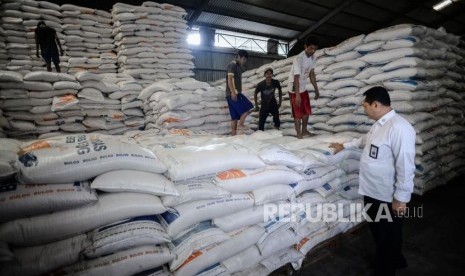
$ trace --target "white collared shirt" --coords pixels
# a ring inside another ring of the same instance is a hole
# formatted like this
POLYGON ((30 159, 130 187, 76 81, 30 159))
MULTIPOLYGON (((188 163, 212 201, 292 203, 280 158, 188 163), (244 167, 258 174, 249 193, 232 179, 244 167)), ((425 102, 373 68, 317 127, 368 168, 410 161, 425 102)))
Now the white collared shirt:
POLYGON ((409 122, 392 110, 375 122, 368 133, 360 138, 344 144, 344 148, 364 147, 360 161, 359 182, 359 193, 386 202, 392 202, 394 197, 397 201, 405 202, 409 202, 413 191, 414 183, 413 183, 415 167, 414 161, 415 155, 415 138, 416 134, 414 129, 409 122))
POLYGON ((308 83, 310 83, 309 75, 311 70, 316 66, 316 59, 315 55, 310 56, 312 57, 307 57, 305 51, 303 51, 294 58, 288 80, 288 91, 292 93, 296 92, 293 90, 294 80, 294 76, 299 74, 299 88, 301 93, 307 90, 306 87, 308 83))

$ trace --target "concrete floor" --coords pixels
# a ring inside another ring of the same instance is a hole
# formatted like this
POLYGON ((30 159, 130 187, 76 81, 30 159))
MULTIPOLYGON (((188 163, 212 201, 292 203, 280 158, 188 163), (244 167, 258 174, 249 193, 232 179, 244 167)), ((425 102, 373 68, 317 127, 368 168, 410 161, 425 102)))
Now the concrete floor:
MULTIPOLYGON (((404 225, 404 254, 409 264, 408 268, 398 271, 397 276, 418 275, 428 276, 437 275, 465 275, 465 206, 465 177, 455 179, 447 185, 438 187, 422 196, 413 196, 410 206, 423 206, 423 218, 408 218, 404 225)), ((374 254, 374 244, 367 226, 365 225, 358 230, 341 238, 332 246, 317 250, 313 254, 309 254, 303 268, 298 271, 286 274, 312 276, 331 276, 335 275, 354 276, 361 276, 373 274, 371 265, 374 254), (316 259, 312 264, 312 259, 316 259)), ((281 271, 275 275, 284 275, 281 271)))

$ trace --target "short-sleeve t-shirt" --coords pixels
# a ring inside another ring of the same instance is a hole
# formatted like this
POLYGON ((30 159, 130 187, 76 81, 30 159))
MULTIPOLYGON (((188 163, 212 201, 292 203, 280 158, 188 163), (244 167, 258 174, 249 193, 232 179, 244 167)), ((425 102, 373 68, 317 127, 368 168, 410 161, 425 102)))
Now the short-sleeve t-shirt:
POLYGON ((272 78, 270 86, 266 84, 266 80, 264 80, 257 84, 257 86, 255 90, 256 93, 260 92, 261 94, 261 98, 262 106, 267 105, 268 105, 274 101, 275 102, 276 101, 275 94, 275 90, 277 89, 281 89, 280 81, 273 79, 272 78))
POLYGON ((228 74, 230 73, 235 74, 233 78, 235 87, 236 88, 238 92, 242 92, 242 71, 243 73, 241 66, 234 60, 228 65, 227 69, 226 80, 226 95, 224 96, 228 97, 231 96, 231 91, 227 83, 228 78, 228 74))
POLYGON ((56 36, 56 32, 53 28, 46 26, 45 27, 36 29, 35 34, 40 46, 41 51, 44 52, 54 53, 58 53, 58 49, 55 40, 56 36))
POLYGON ((288 81, 288 91, 292 93, 296 92, 293 90, 294 76, 296 75, 300 75, 299 80, 299 84, 300 92, 306 91, 306 87, 309 82, 309 75, 311 70, 315 67, 316 63, 316 59, 315 55, 310 56, 312 57, 307 57, 305 51, 303 51, 294 58, 293 64, 290 73, 288 81))

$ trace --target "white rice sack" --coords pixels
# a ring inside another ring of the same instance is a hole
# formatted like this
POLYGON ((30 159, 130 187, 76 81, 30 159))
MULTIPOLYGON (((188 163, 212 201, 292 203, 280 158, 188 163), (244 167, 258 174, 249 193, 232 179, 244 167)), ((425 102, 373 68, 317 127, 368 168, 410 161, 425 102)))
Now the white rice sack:
MULTIPOLYGON (((43 71, 37 71, 35 72, 31 72, 25 75, 23 79, 25 80, 23 81, 33 81, 48 82, 52 83, 60 81, 68 81, 73 82, 76 80, 74 76, 64 73, 59 73, 43 71)), ((35 89, 30 89, 33 90, 35 89)))
POLYGON ((54 212, 73 208, 95 202, 97 201, 97 196, 95 192, 90 189, 88 182, 76 182, 68 184, 23 184, 9 183, 7 189, 0 193, 0 222, 21 218, 54 212))
POLYGON ((425 55, 424 51, 418 48, 404 47, 406 48, 401 48, 388 50, 384 50, 371 53, 369 53, 359 58, 360 60, 365 61, 371 64, 383 64, 403 57, 410 56, 424 57, 425 55))
POLYGON ((182 204, 169 209, 164 213, 160 215, 160 220, 170 236, 173 237, 196 223, 210 219, 227 215, 253 206, 254 200, 252 196, 248 194, 232 194, 229 198, 205 200, 196 201, 182 204))
POLYGON ((60 269, 59 272, 62 275, 86 275, 91 276, 112 275, 116 276, 133 275, 143 271, 155 268, 164 264, 172 260, 174 256, 171 251, 165 246, 146 245, 126 250, 100 258, 85 260, 73 265, 60 269))
POLYGON ((23 80, 23 75, 17 72, 11 71, 0 71, 0 82, 4 82, 8 81, 15 82, 22 82, 23 80))
POLYGON ((299 238, 296 234, 294 230, 285 225, 284 226, 269 234, 268 233, 261 237, 259 241, 257 242, 257 246, 259 250, 261 255, 266 256, 270 256, 274 253, 278 251, 289 247, 293 245, 298 242, 299 238))
POLYGON ((293 248, 288 248, 290 249, 285 249, 278 252, 269 257, 262 261, 261 262, 262 265, 266 267, 269 271, 273 271, 289 263, 293 263, 301 261, 305 258, 305 255, 293 248))
POLYGON ((160 196, 169 195, 177 196, 179 194, 171 181, 164 176, 159 174, 142 171, 132 170, 116 170, 104 173, 96 177, 92 182, 91 186, 92 188, 106 192, 129 192, 146 193, 160 196))
POLYGON ((55 90, 68 89, 78 90, 82 88, 80 84, 78 82, 72 81, 60 81, 53 83, 53 87, 55 90))
POLYGON ((362 60, 360 58, 356 60, 350 60, 334 63, 330 65, 323 70, 324 73, 331 73, 335 72, 339 70, 348 69, 359 69, 364 68, 367 64, 367 62, 362 60))
POLYGON ((53 100, 52 104, 51 111, 55 112, 56 111, 66 110, 69 109, 77 104, 79 101, 76 97, 76 96, 70 94, 68 95, 67 95, 59 97, 54 97, 53 100))
POLYGON ((41 244, 59 240, 83 233, 110 223, 127 218, 148 215, 159 214, 167 210, 161 203, 158 197, 146 194, 126 193, 114 193, 112 194, 102 194, 98 199, 98 203, 91 205, 82 207, 29 218, 17 219, 13 221, 9 221, 0 225, 0 239, 9 243, 16 245, 28 245, 41 244))
POLYGON ((346 87, 362 87, 366 84, 361 81, 356 79, 352 79, 348 78, 349 79, 340 79, 333 81, 329 83, 325 86, 325 89, 336 90, 346 87))
POLYGON ((334 47, 326 48, 324 50, 326 54, 334 56, 335 55, 339 55, 343 53, 348 52, 352 50, 363 42, 363 41, 366 35, 363 34, 356 36, 347 39, 335 46, 334 47))
MULTIPOLYGON (((227 270, 230 274, 236 275, 239 271, 243 272, 248 270, 248 269, 253 267, 266 257, 262 256, 256 245, 254 245, 229 258, 222 261, 221 263, 227 270)), ((243 274, 248 276, 250 274, 243 274)), ((264 276, 268 274, 263 274, 264 276)), ((263 275, 259 274, 257 275, 263 275)))
POLYGON ((269 144, 271 145, 261 148, 258 152, 258 154, 265 163, 269 165, 282 165, 290 167, 298 167, 303 165, 303 160, 299 156, 279 145, 275 144, 269 144))
POLYGON ((409 91, 422 90, 435 90, 439 88, 440 84, 438 81, 427 81, 405 80, 389 80, 391 81, 387 81, 383 82, 383 86, 384 86, 389 90, 405 90, 409 91))
POLYGON ((186 80, 181 82, 177 82, 173 84, 177 87, 177 88, 187 90, 191 90, 193 91, 200 88, 207 88, 211 87, 208 83, 204 82, 201 82, 194 79, 190 80, 186 80))
POLYGON ((204 249, 191 257, 188 263, 186 263, 175 272, 176 275, 181 276, 194 275, 210 266, 235 255, 253 245, 264 232, 264 228, 257 226, 253 226, 248 228, 242 229, 230 234, 231 238, 224 242, 218 244, 214 247, 204 249))
POLYGON ((189 146, 171 149, 158 150, 157 154, 163 162, 168 168, 167 174, 172 181, 186 180, 192 178, 211 175, 221 171, 237 168, 259 168, 265 166, 259 157, 243 146, 232 144, 215 144, 201 147, 193 146, 189 146))
POLYGON ((323 167, 313 168, 305 170, 303 174, 306 180, 299 181, 297 186, 293 187, 297 195, 304 191, 317 188, 322 186, 332 180, 339 177, 346 172, 340 168, 336 166, 325 166, 323 167))
POLYGON ((344 186, 346 187, 342 187, 342 189, 338 191, 338 195, 339 195, 345 199, 351 200, 362 199, 363 197, 363 195, 359 194, 358 191, 358 186, 344 186))
POLYGON ((412 35, 420 36, 425 33, 426 27, 422 26, 415 25, 409 24, 401 24, 377 30, 365 36, 364 42, 377 41, 385 41, 393 39, 406 37, 412 35))
POLYGON ((254 197, 256 205, 262 205, 270 202, 285 201, 293 198, 296 195, 293 187, 298 184, 296 183, 292 185, 284 185, 280 184, 276 185, 272 185, 254 190, 252 193, 254 197))
POLYGON ((358 181, 359 177, 358 174, 344 174, 339 177, 332 180, 326 183, 320 187, 313 189, 316 191, 322 196, 326 198, 327 197, 341 190, 343 187, 348 186, 354 186, 358 185, 358 181))
POLYGON ((153 93, 157 92, 158 91, 166 91, 168 92, 173 90, 174 89, 174 85, 172 83, 165 81, 158 81, 160 82, 156 82, 148 86, 142 90, 138 97, 139 99, 144 100, 151 97, 153 93))
POLYGON ((62 183, 85 180, 96 176, 111 170, 130 169, 138 170, 155 173, 162 173, 167 169, 159 160, 155 154, 150 151, 135 144, 128 143, 96 134, 79 134, 77 135, 70 135, 42 140, 38 140, 23 146, 19 154, 17 163, 24 181, 30 183, 62 183))
POLYGON ((372 41, 368 42, 364 42, 353 49, 355 50, 362 54, 366 54, 366 53, 374 51, 379 49, 383 45, 385 44, 385 41, 372 41))
POLYGON ((188 262, 190 257, 194 254, 202 250, 211 246, 225 241, 231 238, 220 229, 212 225, 210 221, 205 221, 197 224, 196 226, 175 238, 172 242, 172 250, 176 257, 169 265, 171 271, 175 271, 177 269, 186 262, 188 262))
POLYGON ((176 183, 176 189, 180 195, 174 196, 170 195, 161 197, 162 202, 165 206, 170 207, 184 203, 192 201, 207 199, 212 199, 223 198, 228 197, 231 193, 225 189, 212 183, 211 180, 202 179, 200 180, 190 180, 180 183, 176 183))
POLYGON ((103 78, 101 74, 98 74, 92 73, 88 71, 80 71, 76 73, 75 76, 78 81, 81 82, 89 80, 99 81, 103 79, 103 78))
POLYGON ((241 169, 243 170, 236 169, 225 171, 217 174, 214 180, 215 184, 233 193, 240 193, 249 192, 256 189, 278 184, 293 184, 303 179, 301 175, 293 170, 283 166, 267 166, 267 167, 256 169, 241 169))
POLYGON ((81 251, 84 247, 87 238, 86 235, 79 235, 74 237, 56 242, 38 246, 30 247, 18 247, 13 249, 15 260, 14 262, 3 262, 0 268, 0 273, 3 275, 19 276, 28 275, 41 275, 49 273, 54 270, 73 264, 79 261, 81 251))
POLYGON ((275 203, 270 203, 265 206, 263 205, 254 206, 250 208, 239 211, 232 214, 217 218, 213 219, 213 224, 217 226, 226 232, 230 232, 238 229, 242 227, 249 226, 264 222, 265 214, 265 208, 276 208, 276 211, 278 207, 275 203))
POLYGON ((110 224, 94 230, 88 233, 89 244, 83 251, 83 253, 86 257, 93 258, 124 250, 129 248, 151 244, 155 245, 170 242, 171 240, 154 214, 150 216, 137 217, 110 224))

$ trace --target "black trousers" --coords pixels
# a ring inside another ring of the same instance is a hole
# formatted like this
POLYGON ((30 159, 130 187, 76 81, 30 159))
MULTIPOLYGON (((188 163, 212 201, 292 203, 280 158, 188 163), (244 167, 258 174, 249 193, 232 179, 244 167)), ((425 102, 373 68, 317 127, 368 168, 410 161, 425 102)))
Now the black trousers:
POLYGON ((402 253, 402 244, 403 240, 402 233, 403 224, 405 218, 401 217, 396 217, 392 211, 392 204, 387 202, 380 201, 376 199, 366 196, 364 196, 364 201, 365 205, 372 203, 371 207, 367 211, 367 215, 371 218, 372 222, 368 222, 368 225, 374 239, 376 249, 375 266, 375 275, 379 276, 390 275, 395 275, 396 269, 407 267, 407 263, 402 253), (386 211, 388 211, 392 220, 388 221, 386 211), (375 220, 380 213, 382 218, 378 221, 375 220))
POLYGON ((279 110, 277 103, 275 101, 268 104, 262 104, 259 114, 259 118, 258 129, 264 131, 264 126, 267 118, 270 113, 273 117, 273 122, 275 127, 278 128, 280 127, 279 110))

